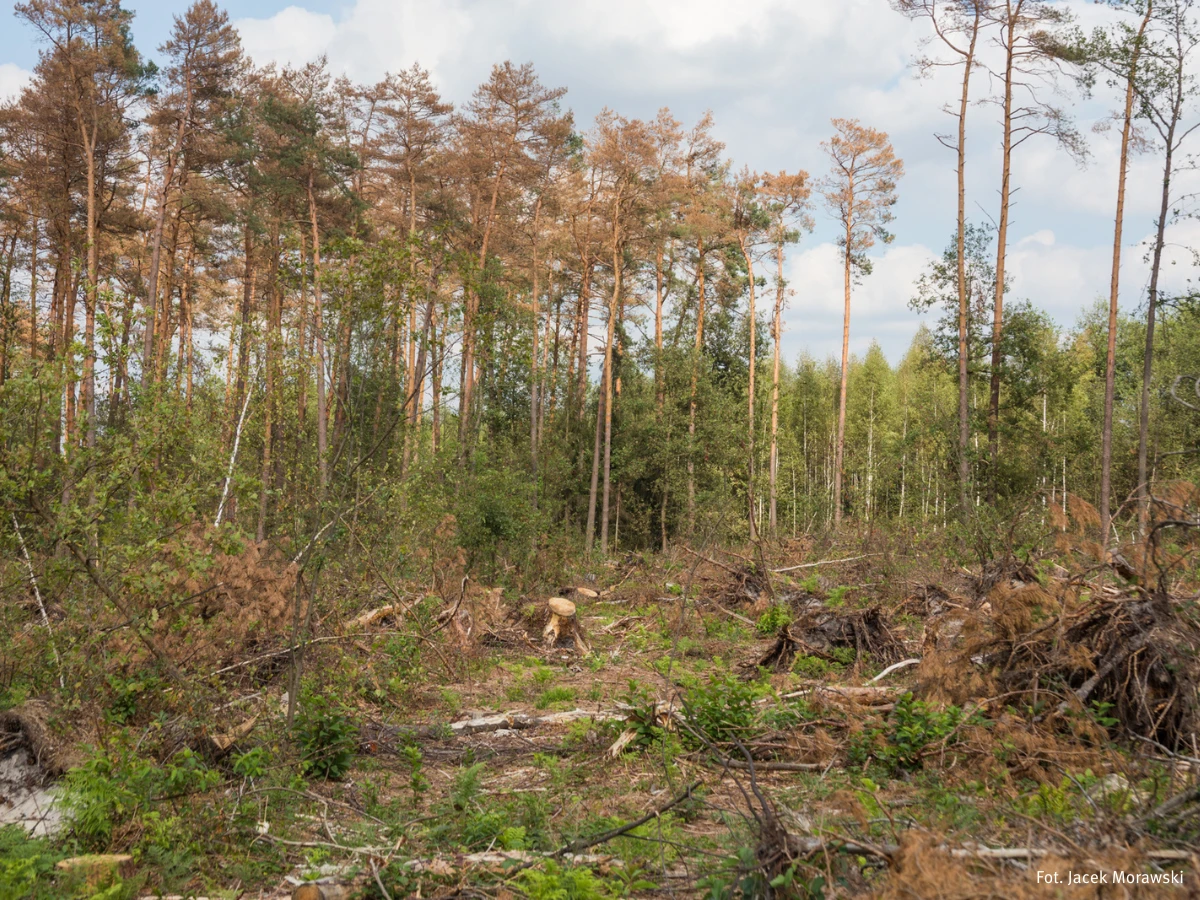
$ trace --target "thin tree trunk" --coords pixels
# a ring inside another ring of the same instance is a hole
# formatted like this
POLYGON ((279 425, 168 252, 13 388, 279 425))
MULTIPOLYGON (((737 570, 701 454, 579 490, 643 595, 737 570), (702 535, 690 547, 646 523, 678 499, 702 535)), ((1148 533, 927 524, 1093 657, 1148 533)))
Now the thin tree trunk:
POLYGON ((783 241, 779 241, 776 248, 777 262, 777 281, 772 333, 773 345, 772 401, 771 409, 769 475, 769 529, 772 537, 777 537, 777 487, 778 465, 778 419, 780 380, 782 312, 785 291, 783 274, 784 254, 783 241))
MULTIPOLYGON (((1011 192, 1011 162, 1013 123, 1014 63, 1016 14, 1012 11, 1010 2, 1006 23, 1007 37, 1005 60, 1002 124, 1002 175, 1000 193, 1000 210, 997 234, 997 255, 993 318, 989 405, 987 426, 988 430, 989 463, 988 496, 993 503, 996 499, 999 452, 999 407, 1001 382, 1003 317, 1006 254, 1011 192)), ((1016 12, 1019 13, 1022 4, 1018 2, 1016 12)))
MULTIPOLYGON (((853 234, 849 222, 846 222, 846 245, 844 255, 844 314, 837 428, 833 480, 834 528, 841 526, 843 504, 842 500, 844 447, 848 377, 849 345, 851 298, 851 251, 853 234)), ((852 210, 853 206, 853 195, 851 186, 851 200, 848 205, 852 210)))
POLYGON ((617 225, 614 220, 614 234, 613 263, 614 283, 609 312, 605 353, 604 406, 604 462, 601 528, 601 553, 606 555, 608 551, 612 434, 612 410, 614 397, 613 382, 613 353, 617 318, 620 300, 621 275, 620 260, 620 248, 617 231, 617 225))
POLYGON ((970 518, 970 489, 971 471, 969 455, 969 338, 968 333, 969 299, 967 284, 965 251, 966 209, 965 183, 966 139, 966 118, 969 105, 969 89, 982 10, 981 4, 974 3, 975 15, 969 45, 964 57, 964 70, 958 119, 957 164, 957 232, 956 241, 958 309, 958 469, 960 514, 965 522, 970 518))
POLYGON ((322 502, 325 497, 328 485, 328 410, 326 384, 326 357, 324 337, 320 259, 320 239, 316 206, 313 188, 313 178, 310 172, 307 188, 311 233, 313 273, 314 319, 313 327, 316 345, 317 365, 317 441, 319 482, 322 502))
POLYGON ((537 509, 538 457, 538 412, 539 408, 538 377, 539 300, 538 237, 542 197, 539 193, 534 212, 531 257, 531 273, 532 291, 531 295, 532 317, 532 345, 530 361, 530 445, 531 471, 534 487, 534 508, 537 509))
POLYGON ((1148 467, 1149 424, 1154 342, 1158 299, 1158 285, 1165 243, 1165 229, 1170 207, 1170 194, 1173 171, 1173 157, 1178 116, 1173 114, 1166 135, 1160 206, 1152 253, 1152 260, 1148 290, 1148 304, 1139 416, 1137 477, 1138 485, 1138 516, 1140 533, 1146 535, 1149 526, 1150 490, 1150 473, 1148 467))
POLYGON ((1135 40, 1127 78, 1119 168, 1116 210, 1114 220, 1114 238, 1110 290, 1106 360, 1104 406, 1102 430, 1100 498, 1099 506, 1101 531, 1100 537, 1102 548, 1107 546, 1111 520, 1111 478, 1113 413, 1115 386, 1115 358, 1118 316, 1118 297, 1126 182, 1137 70, 1144 35, 1153 12, 1153 0, 1147 0, 1145 14, 1135 40))
POLYGON ((96 129, 92 128, 91 141, 86 141, 87 179, 87 238, 88 244, 87 267, 87 282, 85 292, 85 333, 82 387, 84 412, 86 419, 85 441, 88 449, 94 449, 96 442, 96 426, 95 367, 96 361, 95 330, 98 295, 98 264, 96 186, 96 129))
POLYGON ((191 77, 189 72, 185 87, 185 105, 177 125, 174 149, 167 154, 162 181, 158 192, 155 225, 147 284, 146 310, 147 314, 143 344, 142 365, 142 382, 153 381, 155 373, 151 367, 156 339, 156 317, 158 298, 158 284, 163 233, 168 204, 168 199, 176 167, 183 150, 187 122, 191 115, 192 97, 191 77))
POLYGON ((705 250, 702 240, 697 242, 697 320, 694 351, 692 365, 689 407, 687 472, 688 478, 688 492, 687 507, 689 536, 695 532, 695 444, 698 380, 700 360, 703 350, 703 334, 706 302, 705 293, 705 250))
POLYGON ((747 245, 743 242, 742 251, 747 267, 749 286, 749 360, 748 383, 747 474, 747 492, 749 508, 749 534, 751 542, 758 539, 755 510, 755 440, 756 372, 756 303, 755 280, 752 256, 747 245))

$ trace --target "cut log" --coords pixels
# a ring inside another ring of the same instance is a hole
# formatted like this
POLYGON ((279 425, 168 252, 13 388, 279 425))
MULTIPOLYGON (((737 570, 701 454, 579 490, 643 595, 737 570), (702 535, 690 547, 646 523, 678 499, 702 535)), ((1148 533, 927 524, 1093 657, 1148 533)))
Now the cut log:
POLYGON ((61 860, 56 864, 56 868, 61 871, 71 873, 84 879, 88 889, 94 891, 121 877, 129 875, 132 856, 128 854, 90 854, 61 860))
POLYGON ((211 735, 209 739, 213 749, 217 755, 222 755, 229 751, 236 743, 247 736, 253 729, 260 715, 256 715, 223 734, 211 735))
POLYGON ((583 587, 577 587, 572 590, 579 596, 589 599, 598 599, 600 595, 599 593, 591 589, 583 587))
POLYGON ((363 630, 374 624, 380 620, 392 615, 396 612, 396 606, 393 604, 388 604, 365 612, 352 621, 350 630, 355 632, 363 630))
POLYGON ((574 603, 562 597, 552 597, 548 602, 550 617, 543 632, 544 645, 551 649, 561 640, 568 637, 572 639, 577 650, 583 655, 589 654, 590 650, 581 633, 574 603))

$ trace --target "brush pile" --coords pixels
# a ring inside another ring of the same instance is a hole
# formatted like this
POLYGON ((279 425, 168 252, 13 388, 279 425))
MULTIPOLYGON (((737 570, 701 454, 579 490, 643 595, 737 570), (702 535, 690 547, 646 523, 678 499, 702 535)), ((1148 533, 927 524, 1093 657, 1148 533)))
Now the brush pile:
POLYGON ((1088 709, 1095 721, 1117 732, 1154 741, 1166 747, 1190 752, 1200 713, 1200 629, 1194 604, 1160 593, 1128 592, 1111 587, 1096 588, 1073 580, 1046 578, 1046 584, 1018 579, 999 580, 979 608, 968 613, 957 639, 929 645, 919 673, 921 694, 960 702, 1003 696, 1007 706, 1032 710, 1036 722, 1075 718, 1088 709))

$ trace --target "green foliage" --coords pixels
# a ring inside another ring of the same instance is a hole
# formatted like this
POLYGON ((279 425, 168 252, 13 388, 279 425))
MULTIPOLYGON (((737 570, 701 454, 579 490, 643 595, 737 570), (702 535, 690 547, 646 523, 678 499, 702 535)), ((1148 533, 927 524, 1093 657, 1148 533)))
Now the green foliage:
POLYGON ((48 884, 56 862, 68 855, 52 847, 51 843, 43 838, 31 838, 19 825, 0 826, 0 900, 26 900, 30 898, 51 898, 56 895, 48 884))
POLYGON ((815 679, 822 678, 833 669, 833 665, 828 661, 819 657, 807 654, 797 654, 792 665, 792 672, 804 678, 815 679))
MULTIPOLYGON (((720 676, 712 675, 707 683, 698 685, 686 692, 684 706, 691 728, 714 744, 748 740, 760 729, 756 722, 757 708, 755 704, 763 689, 754 683, 742 681, 731 674, 720 676)), ((701 747, 704 743, 695 734, 684 731, 684 741, 701 747)))
POLYGON ((109 675, 107 681, 113 692, 113 698, 106 713, 107 718, 115 724, 122 725, 129 723, 141 707, 144 711, 144 697, 153 694, 161 685, 160 679, 152 675, 126 679, 115 675, 109 675))
MULTIPOLYGON (((964 722, 962 710, 954 705, 940 711, 926 702, 914 699, 912 693, 906 693, 898 700, 884 725, 865 728, 851 739, 848 757, 852 765, 862 765, 873 759, 893 773, 916 770, 923 767, 927 750, 937 747, 945 748, 957 742, 959 729, 964 722)), ((972 723, 981 723, 983 719, 975 718, 972 723)))
POLYGON ((235 754, 233 762, 233 768, 235 773, 242 777, 251 779, 261 777, 266 773, 269 763, 269 754, 264 747, 258 746, 241 753, 235 754))
POLYGON ((135 750, 123 743, 115 743, 104 749, 96 749, 82 765, 68 772, 64 780, 61 804, 67 812, 72 832, 85 848, 100 851, 108 847, 115 829, 133 822, 144 822, 154 804, 164 798, 198 794, 209 790, 221 781, 220 774, 210 769, 191 750, 181 750, 164 764, 139 756, 135 750))
POLYGON ((727 859, 719 870, 699 880, 698 885, 703 892, 704 900, 767 900, 771 898, 793 898, 797 900, 825 900, 825 878, 818 874, 805 879, 800 863, 793 864, 776 876, 768 878, 752 847, 744 846, 738 849, 735 855, 727 859))
POLYGON ((576 695, 574 689, 564 686, 556 686, 545 689, 535 702, 536 709, 545 709, 553 705, 563 703, 573 702, 576 695))
POLYGON ((429 782, 422 770, 423 766, 423 755, 420 749, 411 743, 402 748, 401 755, 410 768, 410 777, 409 784, 415 802, 429 786, 429 782))
POLYGON ((565 867, 548 860, 541 870, 529 869, 520 873, 518 880, 522 888, 532 900, 602 900, 613 896, 606 882, 586 867, 565 867))
POLYGON ((792 619, 791 613, 787 606, 780 604, 772 604, 760 617, 755 625, 759 635, 768 636, 776 634, 781 628, 791 623, 792 619))
POLYGON ((301 711, 296 717, 295 736, 301 752, 301 769, 306 774, 330 780, 341 780, 353 764, 356 753, 357 728, 348 715, 335 709, 325 697, 314 696, 301 704, 301 711))

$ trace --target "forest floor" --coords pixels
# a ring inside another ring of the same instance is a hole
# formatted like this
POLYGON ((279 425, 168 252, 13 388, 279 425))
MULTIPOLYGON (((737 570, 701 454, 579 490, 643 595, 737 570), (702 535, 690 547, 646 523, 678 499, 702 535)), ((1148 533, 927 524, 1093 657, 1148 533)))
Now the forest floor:
POLYGON ((669 557, 633 556, 585 570, 553 592, 573 602, 581 638, 545 636, 549 595, 519 596, 462 580, 438 596, 390 588, 342 598, 313 624, 298 703, 288 704, 299 653, 258 645, 213 675, 222 702, 176 699, 166 713, 141 713, 161 684, 122 682, 125 707, 61 709, 33 700, 4 713, 0 756, 33 751, 64 797, 67 830, 50 839, 20 839, 0 828, 0 897, 8 876, 34 896, 93 896, 53 866, 80 849, 125 853, 112 896, 379 898, 455 896, 579 900, 620 896, 965 898, 969 897, 1200 897, 1200 755, 1196 746, 1198 616, 1194 586, 1176 584, 1170 595, 1141 591, 1105 567, 1084 567, 1071 552, 966 567, 898 552, 881 539, 851 545, 783 544, 768 550, 679 549, 669 557))

